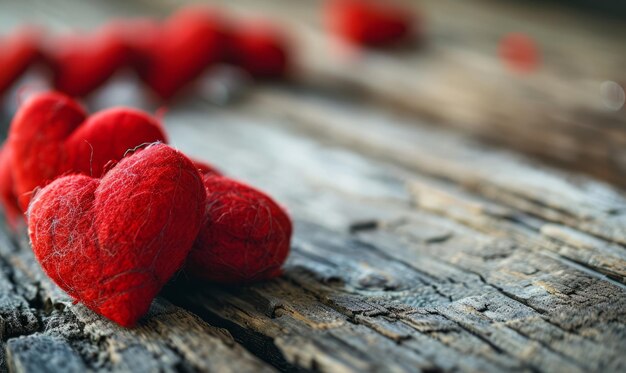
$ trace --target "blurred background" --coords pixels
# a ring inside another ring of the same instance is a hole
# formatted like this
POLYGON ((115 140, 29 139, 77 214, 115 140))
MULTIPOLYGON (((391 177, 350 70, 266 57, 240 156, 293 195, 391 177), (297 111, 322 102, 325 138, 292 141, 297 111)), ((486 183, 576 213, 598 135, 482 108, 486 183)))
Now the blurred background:
POLYGON ((3 124, 5 131, 17 104, 29 92, 52 87, 82 98, 91 110, 122 104, 153 111, 200 102, 202 107, 236 107, 260 91, 274 94, 319 96, 338 104, 357 102, 365 107, 378 107, 417 126, 443 129, 490 145, 522 152, 544 163, 587 174, 626 188, 626 111, 624 107, 626 80, 626 3, 608 0, 551 1, 439 0, 401 1, 231 0, 196 2, 180 0, 133 0, 86 1, 72 0, 1 0, 0 11, 0 87, 3 91, 3 124), (205 45, 206 37, 180 31, 206 21, 223 39, 223 55, 205 45), (38 49, 22 66, 7 56, 27 39, 38 49), (109 45, 111 34, 132 51, 116 61, 109 45), (200 4, 203 8, 188 8, 200 4))

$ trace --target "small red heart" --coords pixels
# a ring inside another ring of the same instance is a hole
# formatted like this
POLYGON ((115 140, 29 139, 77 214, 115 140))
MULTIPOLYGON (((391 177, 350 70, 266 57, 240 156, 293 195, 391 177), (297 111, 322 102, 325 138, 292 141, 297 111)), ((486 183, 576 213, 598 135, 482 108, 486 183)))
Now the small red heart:
POLYGON ((260 79, 268 79, 284 77, 288 72, 290 63, 289 58, 289 50, 286 38, 279 30, 268 24, 254 22, 240 25, 232 30, 229 35, 230 43, 228 61, 235 65, 240 67, 249 73, 252 77, 260 79))
POLYGON ((39 31, 29 28, 25 28, 15 32, 15 33, 7 38, 0 39, 0 96, 2 96, 36 60, 40 58, 39 47, 39 31))
POLYGON ((206 280, 227 283, 244 283, 269 279, 280 275, 282 265, 288 256, 292 231, 292 224, 288 215, 277 203, 264 193, 244 184, 225 177, 207 175, 203 178, 207 194, 204 222, 186 264, 186 268, 196 277, 206 280))
POLYGON ((502 61, 513 71, 521 73, 530 73, 538 67, 540 60, 540 54, 536 42, 528 35, 521 33, 509 33, 500 40, 499 47, 499 54, 502 61))
POLYGON ((151 52, 153 48, 157 48, 162 32, 162 27, 161 23, 154 19, 145 17, 146 18, 114 19, 108 23, 104 28, 116 34, 119 39, 122 40, 129 52, 129 62, 132 67, 140 72, 145 72, 150 62, 151 52))
POLYGON ((46 51, 46 57, 53 73, 55 89, 72 96, 82 97, 87 95, 105 83, 111 76, 128 62, 130 53, 123 41, 119 38, 117 34, 108 28, 104 28, 91 35, 69 35, 52 41, 46 51))
POLYGON ((145 148, 137 153, 123 159, 101 179, 80 175, 63 176, 44 188, 34 198, 28 213, 29 233, 35 256, 47 274, 72 297, 96 312, 126 327, 133 326, 147 311, 152 301, 162 287, 182 265, 202 224, 206 194, 201 178, 192 162, 181 153, 162 143, 145 148))
POLYGON ((155 119, 145 113, 124 108, 114 108, 99 112, 88 118, 86 112, 77 102, 62 94, 52 92, 34 95, 20 107, 11 124, 8 143, 13 153, 13 168, 14 188, 20 202, 20 206, 25 210, 30 200, 32 191, 38 187, 42 187, 62 174, 71 172, 99 177, 105 172, 107 165, 124 157, 125 153, 143 144, 166 140, 160 125, 155 119))
POLYGON ((407 40, 411 35, 415 21, 411 11, 399 5, 385 2, 366 0, 329 0, 325 9, 327 25, 331 31, 347 41, 355 44, 373 47, 382 47, 397 44, 407 40))
POLYGON ((145 55, 143 59, 145 62, 138 72, 141 77, 156 94, 163 99, 170 99, 197 78, 208 67, 221 60, 224 52, 225 37, 223 31, 222 21, 219 15, 203 8, 192 7, 183 9, 170 17, 162 27, 160 32, 153 31, 152 41, 141 41, 145 55))

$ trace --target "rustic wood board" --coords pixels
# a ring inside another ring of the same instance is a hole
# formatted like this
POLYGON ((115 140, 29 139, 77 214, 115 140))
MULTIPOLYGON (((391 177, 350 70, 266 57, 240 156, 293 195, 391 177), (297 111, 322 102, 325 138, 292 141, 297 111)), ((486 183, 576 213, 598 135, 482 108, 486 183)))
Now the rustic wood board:
POLYGON ((232 288, 192 283, 183 273, 156 301, 151 312, 136 330, 122 330, 72 302, 43 276, 25 242, 5 237, 2 246, 4 340, 7 364, 16 371, 26 371, 44 361, 59 361, 58 369, 127 370, 218 370, 255 371, 261 369, 343 371, 432 369, 474 371, 528 370, 549 371, 624 370, 626 341, 626 273, 623 223, 626 200, 606 185, 540 167, 512 154, 489 150, 443 132, 415 133, 415 129, 359 105, 298 93, 284 87, 262 88, 237 108, 219 109, 201 102, 170 110, 166 120, 173 144, 195 156, 210 160, 230 173, 265 188, 291 209, 298 228, 284 278, 250 287, 232 288), (340 122, 344 114, 369 135, 369 143, 355 135, 349 142, 350 125, 340 122), (398 154, 383 155, 374 146, 378 140, 379 147, 397 143, 398 154), (439 144, 456 152, 431 152, 435 137, 439 144), (403 153, 405 161, 390 163, 387 157, 403 153), (519 175, 513 179, 499 175, 498 168, 519 175), (403 146, 403 141, 412 141, 413 147, 403 146), (389 132, 375 132, 378 125, 389 132), (308 104, 318 110, 303 110, 308 104))
MULTIPOLYGON (((256 87, 240 104, 218 107, 197 98, 170 108, 164 119, 173 145, 194 156, 214 163, 229 174, 264 188, 289 208, 297 224, 292 250, 283 278, 243 288, 194 283, 182 272, 159 296, 139 327, 128 331, 112 324, 72 301, 46 278, 35 261, 24 236, 0 230, 0 369, 20 372, 41 371, 321 371, 325 372, 400 371, 626 371, 626 199, 621 192, 593 179, 547 167, 508 151, 495 149, 429 124, 429 120, 375 105, 367 97, 342 95, 305 84, 256 87)), ((135 14, 137 8, 98 5, 76 5, 99 10, 79 20, 87 26, 111 14, 135 14)), ((109 87, 90 105, 104 106, 120 100, 117 87, 109 87)), ((50 22, 64 23, 68 1, 63 1, 50 22)), ((50 17, 48 10, 34 19, 50 17)))
MULTIPOLYGON (((582 14, 555 4, 486 0, 463 1, 449 0, 425 0, 404 2, 422 16, 426 31, 425 42, 421 47, 380 53, 339 53, 337 42, 323 29, 322 1, 258 0, 211 1, 248 19, 262 16, 275 20, 286 27, 296 49, 298 70, 295 77, 301 84, 328 87, 350 91, 405 112, 408 119, 416 115, 429 119, 430 125, 447 126, 492 143, 519 150, 561 166, 586 172, 626 187, 626 106, 617 111, 608 110, 604 103, 600 88, 603 81, 615 81, 626 88, 626 45, 624 41, 626 22, 582 14), (498 42, 508 32, 524 32, 537 41, 541 55, 541 64, 533 74, 518 74, 508 71, 498 56, 498 42)), ((158 0, 164 9, 171 9, 189 0, 158 0)), ((155 1, 143 1, 153 6, 155 1)))

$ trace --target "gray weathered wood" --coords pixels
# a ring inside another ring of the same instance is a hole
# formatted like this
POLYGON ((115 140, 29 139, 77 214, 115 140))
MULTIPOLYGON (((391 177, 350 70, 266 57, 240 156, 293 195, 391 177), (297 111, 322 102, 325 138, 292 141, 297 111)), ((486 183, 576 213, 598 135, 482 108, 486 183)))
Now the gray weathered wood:
MULTIPOLYGON (((626 108, 613 112, 604 104, 600 86, 605 81, 616 81, 624 88, 623 68, 626 64, 626 47, 623 42, 626 26, 624 22, 566 10, 553 4, 530 4, 522 2, 483 0, 466 1, 444 0, 404 1, 422 17, 426 42, 419 47, 379 53, 368 51, 340 53, 341 48, 323 26, 322 0, 310 1, 270 0, 213 0, 215 4, 248 18, 266 17, 275 20, 288 29, 296 55, 297 71, 294 78, 305 85, 337 90, 368 97, 372 100, 404 111, 409 118, 416 115, 429 119, 430 124, 453 128, 490 142, 519 150, 557 164, 607 179, 624 187, 626 182, 626 108), (534 73, 523 75, 508 71, 498 55, 498 42, 509 32, 524 32, 537 41, 541 62, 534 73)), ((185 3, 189 0, 159 0, 159 4, 167 10, 185 3)))
MULTIPOLYGON (((569 181, 556 170, 548 170, 507 153, 488 151, 452 136, 430 130, 408 135, 417 130, 392 120, 380 121, 380 112, 298 96, 292 90, 280 93, 264 90, 248 103, 224 114, 213 112, 210 122, 184 112, 170 113, 173 138, 184 138, 189 153, 209 159, 273 192, 293 209, 294 215, 327 227, 330 231, 302 223, 285 280, 311 292, 315 299, 345 316, 351 324, 364 325, 405 347, 414 346, 443 353, 441 342, 453 350, 444 354, 466 354, 483 359, 458 369, 499 370, 511 368, 549 370, 621 369, 624 365, 624 285, 605 276, 624 282, 621 211, 625 199, 610 188, 580 176, 569 181), (417 335, 421 323, 429 324, 436 315, 452 329, 455 337, 437 335, 435 341, 417 335), (589 238, 588 227, 602 245, 582 245, 570 239, 568 249, 561 245, 555 230, 589 238), (351 225, 375 220, 374 228, 355 233, 363 243, 354 248, 354 237, 348 236, 351 225), (338 145, 349 146, 376 157, 363 158, 338 145), (588 260, 580 253, 591 250, 600 260, 588 260), (380 160, 390 158, 408 168, 402 169, 380 160), (509 170, 506 177, 489 174, 489 170, 509 170), (500 198, 517 191, 518 199, 500 198), (436 144, 455 151, 435 151, 436 144), (222 140, 207 144, 202 137, 222 140), (405 321, 418 315, 419 322, 405 321), (496 161, 501 168, 489 168, 496 161), (470 158, 474 167, 465 166, 470 158)), ((182 302, 187 306, 202 304, 208 318, 230 325, 249 326, 238 331, 245 342, 250 329, 276 339, 276 327, 301 337, 303 325, 318 339, 318 328, 345 329, 345 319, 321 317, 330 311, 324 309, 310 314, 311 307, 291 311, 289 320, 273 320, 274 308, 257 310, 259 304, 283 308, 296 303, 291 291, 281 286, 244 291, 192 294, 182 302)), ((277 344, 284 354, 298 361, 310 355, 310 340, 277 344)), ((446 359, 437 353, 426 357, 439 364, 446 359)), ((344 368, 359 369, 334 355, 344 368)), ((346 339, 351 333, 341 331, 338 335, 346 339)), ((372 348, 361 346, 361 353, 372 348)))

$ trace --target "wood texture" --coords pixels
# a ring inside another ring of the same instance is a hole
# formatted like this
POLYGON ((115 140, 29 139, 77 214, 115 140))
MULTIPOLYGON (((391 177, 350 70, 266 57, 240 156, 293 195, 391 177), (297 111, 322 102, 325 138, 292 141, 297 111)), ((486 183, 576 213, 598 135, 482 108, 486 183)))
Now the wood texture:
MULTIPOLYGON (((216 164, 230 175, 260 186, 288 207, 296 222, 296 234, 283 278, 247 287, 228 287, 197 283, 180 273, 158 298, 138 329, 127 330, 114 325, 73 302, 44 276, 22 234, 0 231, 0 369, 17 372, 58 371, 231 371, 236 372, 279 371, 362 372, 462 371, 621 372, 626 369, 626 199, 621 191, 591 178, 552 168, 504 149, 493 148, 437 126, 426 116, 409 116, 392 105, 374 104, 370 98, 307 83, 255 87, 240 103, 218 107, 198 97, 170 108, 164 119, 172 144, 190 155, 216 164)), ((79 21, 88 24, 114 14, 136 14, 133 5, 80 4, 77 11, 89 13, 79 21)), ((138 99, 133 93, 120 95, 129 85, 117 82, 87 101, 93 108, 138 99)), ((56 11, 32 15, 59 24, 66 22, 72 1, 64 0, 56 11)), ((282 2, 285 12, 296 11, 295 6, 282 2)), ((166 6, 152 10, 165 13, 166 6)))
MULTIPOLYGON (((626 27, 625 22, 565 10, 562 6, 545 3, 530 5, 524 2, 485 0, 464 1, 446 0, 404 1, 421 17, 425 31, 424 43, 418 47, 380 53, 345 51, 323 27, 322 1, 258 0, 221 1, 212 1, 244 17, 257 18, 261 15, 275 20, 286 27, 296 49, 298 70, 295 79, 306 86, 331 87, 367 97, 374 102, 400 109, 410 121, 415 116, 428 119, 428 124, 456 129, 491 143, 522 151, 555 164, 603 178, 625 188, 626 180, 626 106, 615 112, 606 106, 601 91, 602 81, 615 81, 625 88, 626 45, 622 42, 626 27), (519 74, 507 70, 498 53, 498 42, 509 32, 524 32, 537 42, 541 61, 537 70, 529 74, 519 74)), ((188 0, 159 0, 167 10, 188 0)))

